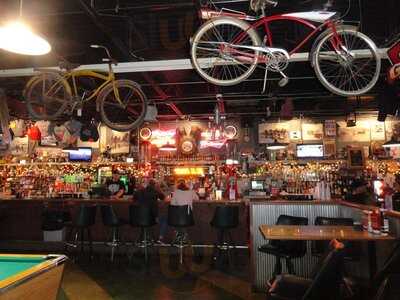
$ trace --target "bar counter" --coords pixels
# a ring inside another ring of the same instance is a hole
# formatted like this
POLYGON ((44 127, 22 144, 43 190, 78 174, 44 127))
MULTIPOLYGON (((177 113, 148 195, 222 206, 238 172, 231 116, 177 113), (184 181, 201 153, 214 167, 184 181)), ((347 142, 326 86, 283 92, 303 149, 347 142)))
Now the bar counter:
MULTIPOLYGON (((47 199, 0 199, 0 240, 17 241, 15 240, 34 241, 43 241, 42 220, 42 215, 45 209, 64 210, 70 212, 73 220, 81 204, 94 205, 112 205, 117 215, 124 220, 129 221, 129 208, 134 202, 130 200, 115 200, 98 198, 94 199, 61 198, 47 199)), ((245 200, 240 199, 236 201, 212 201, 202 200, 194 202, 193 207, 195 226, 188 229, 189 236, 194 244, 207 245, 212 245, 216 240, 216 231, 209 225, 214 213, 216 205, 238 205, 242 207, 239 211, 239 227, 233 230, 232 233, 235 243, 242 246, 247 246, 249 238, 249 234, 248 207, 245 200)), ((97 209, 96 222, 92 229, 92 237, 93 241, 102 242, 106 241, 109 237, 107 228, 103 225, 100 211, 97 209)), ((138 230, 128 225, 122 227, 121 236, 122 239, 129 242, 138 238, 138 230)), ((160 216, 167 215, 167 204, 159 204, 159 210, 160 216)), ((155 236, 157 239, 159 230, 157 224, 154 229, 155 236)), ((169 239, 172 239, 172 230, 169 230, 169 239)))

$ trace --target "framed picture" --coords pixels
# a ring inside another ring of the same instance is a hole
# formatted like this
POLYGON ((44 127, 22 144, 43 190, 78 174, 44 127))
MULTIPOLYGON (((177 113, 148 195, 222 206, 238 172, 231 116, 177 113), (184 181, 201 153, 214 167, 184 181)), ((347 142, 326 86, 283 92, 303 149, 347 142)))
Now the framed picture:
POLYGON ((353 169, 360 169, 364 167, 365 163, 364 149, 361 147, 350 147, 352 148, 348 148, 347 158, 348 168, 353 169))

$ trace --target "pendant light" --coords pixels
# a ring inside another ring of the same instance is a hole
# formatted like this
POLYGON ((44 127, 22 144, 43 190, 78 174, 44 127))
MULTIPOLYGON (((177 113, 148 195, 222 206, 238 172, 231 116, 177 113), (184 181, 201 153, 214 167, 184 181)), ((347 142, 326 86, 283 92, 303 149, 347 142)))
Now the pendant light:
POLYGON ((43 38, 32 31, 30 27, 22 22, 22 12, 23 0, 20 0, 19 20, 14 21, 6 24, 0 27, 0 48, 4 50, 19 54, 28 55, 43 55, 48 53, 51 51, 51 47, 49 43, 43 38))

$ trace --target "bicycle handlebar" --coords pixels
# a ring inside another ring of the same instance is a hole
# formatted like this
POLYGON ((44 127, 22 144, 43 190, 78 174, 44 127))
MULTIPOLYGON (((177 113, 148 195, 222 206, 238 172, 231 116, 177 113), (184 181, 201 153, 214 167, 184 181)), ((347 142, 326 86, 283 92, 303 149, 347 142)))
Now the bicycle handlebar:
POLYGON ((92 44, 94 45, 90 45, 91 48, 98 49, 103 49, 106 53, 108 57, 108 59, 103 59, 103 61, 112 64, 117 65, 118 63, 118 61, 112 58, 109 49, 107 47, 100 45, 92 44))
POLYGON ((278 3, 277 1, 266 0, 266 4, 267 3, 272 6, 275 7, 279 4, 278 3))

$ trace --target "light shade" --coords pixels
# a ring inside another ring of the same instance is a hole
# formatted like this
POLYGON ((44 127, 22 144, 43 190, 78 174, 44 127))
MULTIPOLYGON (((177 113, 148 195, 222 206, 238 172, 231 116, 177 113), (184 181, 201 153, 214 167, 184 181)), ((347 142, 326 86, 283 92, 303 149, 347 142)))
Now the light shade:
POLYGON ((0 48, 15 53, 26 55, 43 55, 49 53, 51 50, 51 46, 46 40, 32 32, 30 28, 21 22, 12 22, 0 27, 0 48))
POLYGON ((268 144, 266 148, 269 150, 280 150, 284 149, 289 145, 285 143, 279 143, 276 139, 273 143, 269 144, 268 144))
POLYGON ((395 140, 392 137, 392 139, 386 142, 381 146, 385 148, 400 147, 400 142, 395 140))

